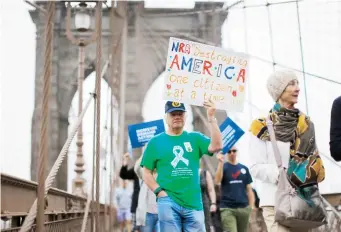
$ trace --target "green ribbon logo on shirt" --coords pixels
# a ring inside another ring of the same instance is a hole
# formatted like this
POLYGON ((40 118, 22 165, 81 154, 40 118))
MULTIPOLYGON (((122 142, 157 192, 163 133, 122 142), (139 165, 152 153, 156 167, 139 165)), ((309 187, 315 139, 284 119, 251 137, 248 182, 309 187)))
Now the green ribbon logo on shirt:
POLYGON ((183 157, 184 153, 184 151, 182 147, 180 146, 174 146, 173 148, 173 152, 175 156, 175 157, 171 163, 171 166, 172 164, 173 168, 177 168, 176 167, 180 161, 184 162, 186 165, 187 167, 189 164, 189 160, 183 157))

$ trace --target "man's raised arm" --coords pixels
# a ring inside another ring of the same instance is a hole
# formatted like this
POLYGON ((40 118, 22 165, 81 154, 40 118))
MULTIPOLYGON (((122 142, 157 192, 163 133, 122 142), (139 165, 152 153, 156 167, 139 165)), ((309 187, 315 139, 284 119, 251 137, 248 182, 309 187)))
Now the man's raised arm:
POLYGON ((215 117, 216 109, 216 107, 214 103, 210 100, 205 102, 204 101, 204 106, 207 110, 207 115, 210 133, 211 141, 208 150, 210 153, 214 153, 221 150, 222 148, 222 139, 221 132, 217 123, 217 121, 215 117))

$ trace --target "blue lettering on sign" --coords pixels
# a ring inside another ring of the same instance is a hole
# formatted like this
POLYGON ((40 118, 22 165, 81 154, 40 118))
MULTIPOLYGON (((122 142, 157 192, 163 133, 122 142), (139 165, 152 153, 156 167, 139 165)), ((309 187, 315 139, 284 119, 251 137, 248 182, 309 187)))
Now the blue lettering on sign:
POLYGON ((233 76, 228 76, 228 73, 226 73, 230 70, 232 70, 236 67, 232 66, 230 66, 226 68, 224 72, 225 77, 228 79, 232 79, 232 77, 236 74, 231 75, 233 76))
POLYGON ((171 51, 173 51, 177 52, 179 47, 179 42, 173 42, 171 51))
POLYGON ((188 72, 191 72, 192 66, 192 64, 193 58, 190 58, 186 63, 185 56, 183 56, 181 66, 181 70, 184 70, 185 67, 188 66, 188 72))

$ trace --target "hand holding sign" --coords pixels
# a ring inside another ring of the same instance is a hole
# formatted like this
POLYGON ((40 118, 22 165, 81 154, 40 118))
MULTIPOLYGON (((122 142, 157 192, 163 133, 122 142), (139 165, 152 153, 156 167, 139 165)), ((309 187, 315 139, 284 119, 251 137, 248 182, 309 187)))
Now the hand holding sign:
POLYGON ((220 125, 220 130, 222 134, 223 146, 222 154, 226 154, 239 139, 243 136, 244 132, 238 125, 229 118, 226 118, 224 122, 220 125))
POLYGON ((222 153, 218 153, 216 156, 216 157, 219 161, 220 162, 224 163, 224 159, 225 159, 224 155, 222 153))
POLYGON ((210 99, 210 100, 204 102, 203 106, 207 109, 207 116, 209 119, 215 116, 216 111, 216 107, 214 102, 210 99))
POLYGON ((129 154, 128 152, 124 154, 123 157, 123 161, 122 165, 124 166, 128 165, 128 162, 130 158, 130 152, 129 154))

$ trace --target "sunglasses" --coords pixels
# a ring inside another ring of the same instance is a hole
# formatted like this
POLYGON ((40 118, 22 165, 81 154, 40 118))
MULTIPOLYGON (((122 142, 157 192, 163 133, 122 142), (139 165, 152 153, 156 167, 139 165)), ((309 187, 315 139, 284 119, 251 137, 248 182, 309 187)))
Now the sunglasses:
POLYGON ((229 154, 233 152, 234 153, 236 153, 238 151, 235 149, 228 151, 229 154))

